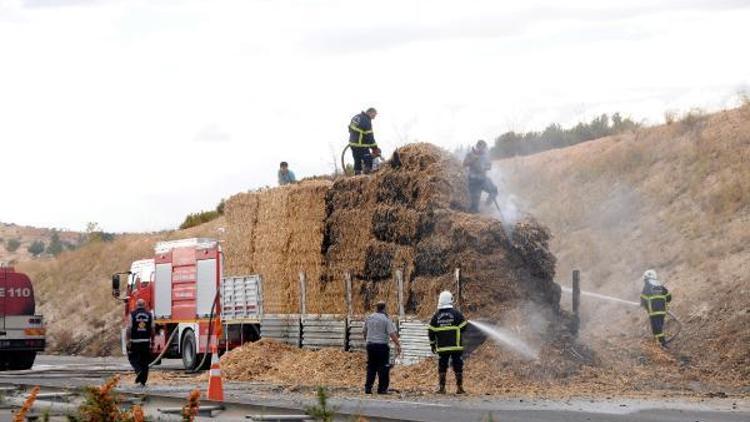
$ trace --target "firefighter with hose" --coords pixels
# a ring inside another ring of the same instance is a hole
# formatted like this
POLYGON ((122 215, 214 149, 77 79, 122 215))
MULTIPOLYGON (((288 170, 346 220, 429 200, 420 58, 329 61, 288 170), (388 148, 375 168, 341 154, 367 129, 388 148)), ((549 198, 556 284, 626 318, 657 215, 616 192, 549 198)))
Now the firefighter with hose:
POLYGON ((373 165, 373 159, 381 154, 374 137, 372 121, 377 115, 377 110, 371 107, 364 111, 360 112, 351 119, 348 129, 349 133, 349 142, 348 146, 351 150, 354 161, 354 175, 368 174, 372 171, 373 165))
POLYGON ((468 322, 460 311, 453 308, 453 295, 448 291, 444 291, 439 294, 437 311, 433 316, 428 327, 428 335, 433 353, 437 353, 439 357, 438 365, 439 385, 437 394, 445 394, 445 389, 449 360, 453 368, 456 379, 456 394, 464 394, 463 383, 463 345, 462 334, 466 329, 468 322))
POLYGON ((644 285, 641 295, 641 304, 648 312, 652 332, 656 339, 662 347, 666 347, 668 342, 665 337, 664 328, 665 319, 668 313, 668 303, 671 302, 672 296, 668 290, 658 278, 655 270, 650 269, 645 272, 643 277, 644 285))
POLYGON ((135 383, 145 387, 148 379, 149 365, 152 359, 151 350, 151 338, 153 334, 153 318, 150 312, 146 310, 146 304, 144 300, 140 298, 136 301, 136 309, 131 313, 127 330, 126 331, 126 336, 128 351, 128 358, 136 374, 135 383))
POLYGON ((488 196, 485 203, 489 205, 494 202, 499 211, 501 211, 496 201, 498 190, 495 185, 486 174, 491 168, 491 161, 489 155, 487 144, 484 140, 479 140, 473 148, 469 151, 464 159, 463 165, 468 168, 468 181, 471 204, 470 207, 470 212, 475 213, 479 212, 479 205, 482 192, 487 192, 488 196))

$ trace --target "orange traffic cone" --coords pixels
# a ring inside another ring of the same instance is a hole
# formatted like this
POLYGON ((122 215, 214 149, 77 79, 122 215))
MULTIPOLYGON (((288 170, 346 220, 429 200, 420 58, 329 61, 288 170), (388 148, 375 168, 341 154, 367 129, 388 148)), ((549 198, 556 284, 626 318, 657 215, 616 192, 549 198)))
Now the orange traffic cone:
POLYGON ((209 373, 209 381, 207 399, 215 401, 223 401, 224 399, 223 385, 218 351, 214 343, 212 350, 211 365, 209 373))

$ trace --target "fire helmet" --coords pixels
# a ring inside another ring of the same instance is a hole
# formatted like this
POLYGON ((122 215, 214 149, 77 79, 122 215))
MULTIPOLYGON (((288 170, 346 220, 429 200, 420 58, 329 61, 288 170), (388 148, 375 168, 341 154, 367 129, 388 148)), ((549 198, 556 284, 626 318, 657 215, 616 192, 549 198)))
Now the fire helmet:
POLYGON ((444 291, 439 294, 438 301, 438 307, 439 309, 452 307, 453 303, 453 296, 451 292, 447 291, 444 291))

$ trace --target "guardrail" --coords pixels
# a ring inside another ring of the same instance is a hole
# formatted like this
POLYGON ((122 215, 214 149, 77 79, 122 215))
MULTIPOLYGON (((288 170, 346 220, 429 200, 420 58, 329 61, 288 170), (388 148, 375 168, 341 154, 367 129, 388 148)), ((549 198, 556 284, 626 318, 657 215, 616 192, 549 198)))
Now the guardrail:
POLYGON ((260 333, 262 338, 270 338, 285 343, 297 346, 301 346, 302 334, 299 314, 265 314, 261 322, 260 333))
POLYGON ((414 319, 407 319, 403 320, 399 320, 399 334, 402 347, 402 353, 396 362, 403 365, 410 365, 431 357, 432 353, 428 336, 428 324, 422 321, 414 319))
POLYGON ((333 347, 346 349, 347 344, 347 324, 345 316, 341 315, 306 315, 301 319, 302 335, 302 347, 310 348, 333 347))

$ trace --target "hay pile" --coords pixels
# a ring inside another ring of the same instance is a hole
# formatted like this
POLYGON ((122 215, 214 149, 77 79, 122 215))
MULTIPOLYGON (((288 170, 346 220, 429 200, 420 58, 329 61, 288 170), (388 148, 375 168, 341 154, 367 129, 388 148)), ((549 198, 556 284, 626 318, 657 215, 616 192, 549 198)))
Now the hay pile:
POLYGON ((298 271, 307 273, 307 312, 312 313, 345 313, 344 272, 352 273, 354 313, 369 313, 375 300, 386 300, 392 313, 397 310, 397 289, 392 275, 397 268, 404 272, 406 312, 425 318, 433 313, 437 294, 444 289, 454 290, 453 269, 462 268, 464 288, 463 308, 469 316, 495 316, 529 301, 558 313, 560 291, 553 281, 555 259, 548 250, 549 231, 531 219, 521 220, 508 231, 498 219, 464 213, 468 206, 468 188, 462 166, 451 154, 431 144, 411 144, 397 150, 387 165, 373 175, 344 178, 332 182, 319 180, 234 196, 227 202, 226 211, 229 230, 226 251, 227 274, 259 273, 264 277, 265 312, 298 312, 298 271))
MULTIPOLYGON (((564 355, 566 350, 552 346, 544 346, 540 352, 540 359, 535 361, 522 360, 512 353, 487 342, 465 360, 465 386, 469 395, 563 398, 579 396, 632 395, 674 395, 704 393, 711 390, 693 390, 701 370, 680 364, 676 356, 658 347, 651 341, 643 341, 633 345, 630 358, 608 363, 572 364, 564 355), (633 358, 643 362, 636 365, 633 358)), ((361 394, 365 374, 366 360, 363 352, 345 352, 334 349, 311 350, 297 348, 265 339, 255 343, 250 343, 229 352, 221 358, 222 372, 227 380, 264 383, 292 388, 324 386, 347 389, 361 394)), ((409 366, 396 365, 391 372, 391 388, 408 395, 429 395, 434 391, 437 381, 437 364, 434 358, 409 366)), ((742 395, 742 385, 738 384, 727 392, 742 395)), ((448 389, 452 392, 454 387, 453 373, 449 371, 448 389)), ((169 378, 156 383, 173 383, 169 378)))
POLYGON ((298 184, 254 192, 235 195, 228 200, 225 210, 229 232, 227 236, 225 252, 226 273, 235 275, 260 274, 264 280, 264 308, 267 313, 299 313, 299 271, 305 272, 308 279, 308 311, 319 312, 314 305, 323 268, 321 251, 325 214, 325 194, 332 183, 325 180, 313 180, 298 184))

